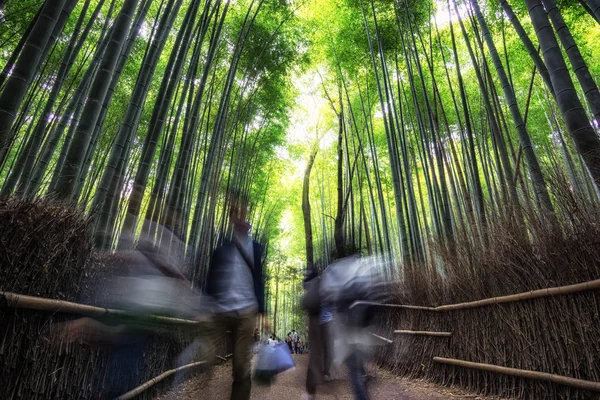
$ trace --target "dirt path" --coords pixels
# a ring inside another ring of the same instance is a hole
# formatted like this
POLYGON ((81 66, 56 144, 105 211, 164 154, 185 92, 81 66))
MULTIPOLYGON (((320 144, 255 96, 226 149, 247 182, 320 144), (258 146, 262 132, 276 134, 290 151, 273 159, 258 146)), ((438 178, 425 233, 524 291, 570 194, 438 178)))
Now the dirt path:
MULTIPOLYGON (((467 393, 459 389, 444 387, 424 382, 402 379, 375 367, 370 367, 368 371, 369 379, 368 384, 370 396, 374 400, 431 400, 454 399, 492 399, 467 393)), ((178 391, 169 393, 159 399, 161 400, 196 400, 200 399, 223 400, 229 399, 231 382, 231 363, 217 366, 209 378, 201 376, 190 380, 184 384, 178 391)), ((296 368, 279 375, 275 384, 269 387, 253 385, 251 400, 301 400, 304 389, 308 359, 308 355, 294 355, 296 363, 296 368)), ((353 398, 350 385, 344 373, 340 372, 334 380, 319 386, 317 395, 317 399, 338 400, 352 400, 353 398)))

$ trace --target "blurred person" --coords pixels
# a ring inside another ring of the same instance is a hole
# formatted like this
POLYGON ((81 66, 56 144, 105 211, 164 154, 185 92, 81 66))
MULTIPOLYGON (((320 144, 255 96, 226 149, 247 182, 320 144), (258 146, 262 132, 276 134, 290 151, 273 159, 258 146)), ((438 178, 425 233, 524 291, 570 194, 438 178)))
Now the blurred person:
POLYGON ((253 353, 255 354, 258 352, 260 344, 260 333, 258 328, 255 328, 253 336, 253 342, 254 340, 253 347, 253 353))
POLYGON ((374 346, 381 344, 371 336, 369 326, 373 324, 374 312, 372 305, 359 303, 363 301, 375 302, 382 298, 386 292, 379 272, 383 269, 379 258, 355 255, 336 261, 328 266, 323 273, 320 285, 320 292, 322 305, 334 307, 336 321, 334 326, 336 342, 335 349, 337 359, 348 367, 354 394, 357 400, 368 400, 368 393, 366 385, 365 362, 371 353, 374 346))
POLYGON ((286 340, 286 342, 288 346, 290 353, 291 354, 293 354, 292 339, 292 334, 290 331, 287 335, 286 340))
POLYGON ((296 354, 298 354, 298 343, 300 338, 298 333, 294 330, 292 330, 292 338, 294 350, 295 355, 296 354))
POLYGON ((253 336, 254 342, 256 343, 260 342, 260 336, 259 329, 257 328, 255 328, 253 336))
MULTIPOLYGON (((183 317, 197 314, 198 310, 194 306, 197 302, 196 296, 191 289, 191 285, 180 270, 178 260, 181 256, 170 244, 177 244, 177 236, 168 234, 169 247, 163 246, 164 242, 155 242, 147 237, 141 237, 134 250, 120 250, 112 257, 118 270, 113 272, 105 280, 99 279, 101 283, 92 298, 96 305, 112 309, 122 310, 126 314, 109 314, 99 319, 81 318, 67 323, 65 334, 68 342, 79 342, 104 347, 109 355, 104 396, 112 399, 125 393, 138 384, 135 379, 143 365, 144 351, 149 338, 157 332, 167 331, 168 327, 160 325, 153 316, 160 315, 183 317)), ((159 224, 155 224, 159 231, 173 232, 159 224)), ((128 246, 133 245, 133 240, 128 240, 128 246)))
POLYGON ((250 237, 251 226, 246 220, 248 202, 235 190, 231 196, 229 207, 229 217, 233 231, 232 238, 226 241, 212 253, 205 292, 212 298, 212 306, 214 314, 213 335, 219 335, 226 331, 231 331, 233 342, 233 382, 231 392, 231 400, 246 400, 250 398, 251 386, 251 367, 253 335, 257 313, 264 313, 264 287, 262 257, 262 247, 250 237))

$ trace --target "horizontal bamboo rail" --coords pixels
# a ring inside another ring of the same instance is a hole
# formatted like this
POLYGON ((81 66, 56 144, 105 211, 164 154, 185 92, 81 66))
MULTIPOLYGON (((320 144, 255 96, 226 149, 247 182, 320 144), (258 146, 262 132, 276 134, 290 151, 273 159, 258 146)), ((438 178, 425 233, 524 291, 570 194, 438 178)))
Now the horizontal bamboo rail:
POLYGON ((452 336, 452 332, 446 332, 424 331, 420 331, 400 330, 396 330, 395 329, 394 334, 399 335, 406 335, 423 336, 444 337, 450 337, 452 336))
POLYGON ((415 306, 411 305, 391 304, 381 303, 369 301, 356 301, 349 306, 349 309, 352 309, 358 306, 372 306, 383 307, 396 308, 416 310, 432 311, 436 311, 436 307, 415 306))
POLYGON ((381 303, 368 301, 356 301, 348 308, 352 309, 357 306, 364 305, 380 307, 395 308, 439 312, 443 312, 476 308, 490 305, 514 302, 568 294, 578 293, 587 291, 600 290, 600 279, 571 285, 535 290, 516 294, 483 299, 475 301, 445 305, 434 307, 418 306, 398 304, 381 303))
MULTIPOLYGON (((75 314, 92 318, 96 318, 111 315, 128 316, 130 314, 122 310, 111 309, 82 304, 61 300, 50 299, 7 292, 0 292, 0 299, 5 298, 9 307, 24 309, 75 314)), ((199 323, 198 321, 175 318, 155 315, 149 315, 148 317, 151 321, 166 324, 189 325, 195 325, 199 323)))
POLYGON ((432 358, 435 362, 468 368, 481 370, 514 376, 545 381, 590 391, 600 392, 600 382, 590 381, 572 378, 564 376, 528 370, 519 369, 499 366, 490 364, 470 362, 461 360, 438 357, 432 358))
POLYGON ((387 338, 381 336, 374 333, 370 332, 371 335, 376 338, 380 340, 389 344, 392 344, 393 342, 394 341, 387 338))
POLYGON ((491 298, 475 301, 442 306, 436 307, 436 311, 447 311, 465 309, 470 309, 488 305, 489 305, 521 301, 559 295, 569 294, 600 289, 600 279, 571 285, 536 290, 517 294, 491 298))
POLYGON ((131 399, 145 391, 159 382, 172 375, 178 372, 205 364, 205 361, 201 361, 185 365, 165 372, 153 378, 141 385, 122 395, 114 400, 127 400, 131 399))

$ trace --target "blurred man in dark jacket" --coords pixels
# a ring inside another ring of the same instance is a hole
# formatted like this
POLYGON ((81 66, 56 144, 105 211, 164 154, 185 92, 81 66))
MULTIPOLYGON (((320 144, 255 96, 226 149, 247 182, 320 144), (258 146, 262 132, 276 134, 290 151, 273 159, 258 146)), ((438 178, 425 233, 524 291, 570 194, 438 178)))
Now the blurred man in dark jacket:
POLYGON ((223 337, 226 331, 231 331, 233 346, 233 380, 231 396, 231 400, 246 400, 250 398, 251 386, 251 364, 253 340, 257 313, 264 313, 264 286, 262 256, 262 247, 250 237, 250 224, 246 221, 247 201, 235 192, 232 196, 230 211, 230 219, 233 230, 232 238, 224 243, 214 251, 211 260, 206 288, 206 293, 212 297, 215 323, 215 337, 223 337))

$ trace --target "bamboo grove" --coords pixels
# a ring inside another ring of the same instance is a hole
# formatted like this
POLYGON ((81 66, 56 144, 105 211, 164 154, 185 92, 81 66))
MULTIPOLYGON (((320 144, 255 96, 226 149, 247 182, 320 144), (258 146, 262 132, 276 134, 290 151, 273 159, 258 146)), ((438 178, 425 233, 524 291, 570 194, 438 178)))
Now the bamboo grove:
POLYGON ((600 64, 594 57, 600 50, 600 0, 313 0, 298 2, 275 0, 1 0, 0 64, 0 197, 47 197, 83 208, 92 216, 95 247, 106 250, 130 246, 141 233, 155 234, 153 221, 159 221, 185 238, 188 273, 201 285, 211 249, 227 234, 225 204, 232 188, 240 188, 251 200, 254 235, 269 245, 269 301, 278 335, 298 324, 301 266, 322 268, 333 259, 358 251, 386 255, 391 261, 386 275, 398 280, 408 268, 432 264, 443 275, 444 265, 436 259, 436 245, 451 251, 458 234, 481 246, 498 219, 511 219, 527 233, 530 215, 541 215, 546 224, 560 226, 564 209, 558 206, 554 186, 564 176, 573 195, 589 203, 599 202, 600 166, 600 93, 597 86, 600 64), (297 96, 304 76, 312 76, 323 105, 297 118, 297 96), (290 143, 289 134, 293 119, 303 133, 300 143, 290 143), (282 229, 282 220, 287 218, 293 232, 282 229), (288 178, 304 159, 300 175, 288 178))
POLYGON ((560 226, 566 209, 557 203, 555 188, 564 177, 571 193, 584 202, 598 203, 600 147, 598 116, 598 66, 596 60, 599 28, 595 2, 523 1, 409 1, 350 0, 336 3, 331 14, 310 13, 308 18, 319 26, 311 39, 319 44, 319 78, 332 122, 331 133, 338 141, 321 155, 317 146, 308 150, 304 184, 304 218, 308 266, 314 262, 321 268, 333 259, 358 250, 392 256, 388 276, 399 280, 417 264, 444 274, 444 266, 437 254, 440 249, 453 253, 458 234, 479 249, 498 220, 512 220, 527 237, 532 216, 541 217, 547 226, 560 226))
MULTIPOLYGON (((143 221, 160 221, 182 235, 188 245, 187 260, 206 266, 207 256, 226 229, 226 220, 221 206, 234 185, 253 200, 252 216, 257 237, 266 238, 276 218, 276 206, 262 195, 269 184, 269 161, 274 146, 282 141, 286 126, 290 87, 289 71, 301 54, 297 54, 298 36, 294 25, 285 23, 294 17, 291 6, 262 0, 243 2, 165 0, 29 1, 8 1, 3 9, 2 39, 8 56, 2 74, 1 121, 2 196, 47 196, 91 211, 96 248, 107 249, 131 245, 132 238, 156 226, 143 221)), ((202 281, 203 266, 190 271, 195 281, 202 281)))

